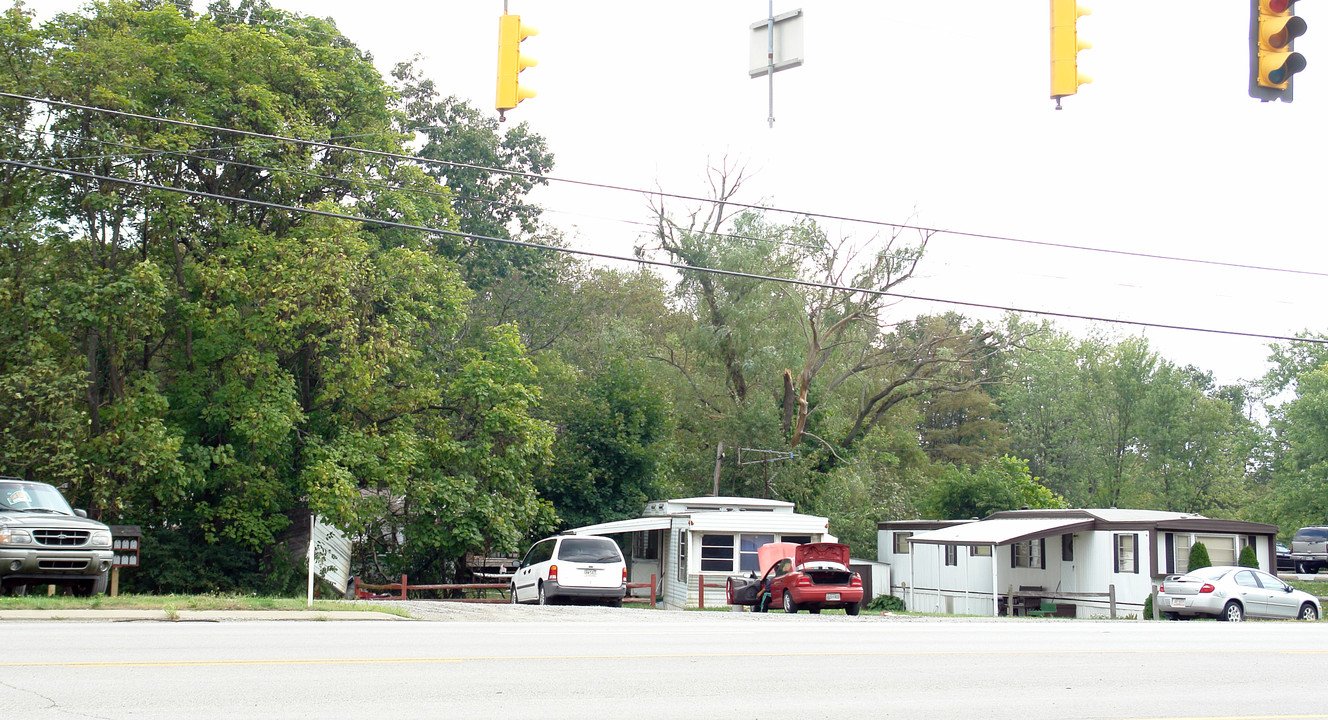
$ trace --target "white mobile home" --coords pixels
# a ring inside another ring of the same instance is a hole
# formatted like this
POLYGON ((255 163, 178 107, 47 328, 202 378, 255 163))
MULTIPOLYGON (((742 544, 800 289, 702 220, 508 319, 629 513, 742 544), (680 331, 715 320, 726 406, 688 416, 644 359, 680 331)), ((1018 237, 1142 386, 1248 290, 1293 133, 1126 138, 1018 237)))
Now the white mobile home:
POLYGON ((882 522, 878 524, 878 559, 891 565, 891 593, 903 599, 910 610, 973 615, 1019 614, 1028 611, 1079 617, 1105 616, 1112 593, 1121 612, 1139 614, 1153 587, 1168 575, 1187 570, 1190 546, 1203 541, 1214 565, 1235 565, 1243 547, 1254 546, 1261 569, 1274 573, 1276 525, 1213 519, 1190 513, 1113 509, 1029 510, 998 512, 982 520, 882 522))
POLYGON ((580 534, 629 536, 630 541, 621 543, 628 551, 630 583, 648 583, 652 574, 659 578, 665 608, 678 609, 697 606, 702 576, 707 586, 704 597, 707 607, 726 604, 724 585, 728 577, 757 571, 757 548, 775 542, 835 542, 836 538, 828 533, 828 518, 795 513, 793 502, 733 497, 698 497, 649 502, 642 517, 576 528, 571 531, 580 534))

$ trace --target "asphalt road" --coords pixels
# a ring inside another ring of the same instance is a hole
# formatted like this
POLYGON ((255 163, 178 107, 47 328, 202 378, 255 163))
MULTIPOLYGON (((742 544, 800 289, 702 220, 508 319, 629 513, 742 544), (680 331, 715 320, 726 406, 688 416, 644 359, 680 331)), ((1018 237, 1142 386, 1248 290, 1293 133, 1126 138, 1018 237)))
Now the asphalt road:
POLYGON ((507 606, 432 613, 438 621, 0 622, 0 718, 480 718, 484 717, 611 718, 1007 718, 1023 720, 1079 718, 1255 719, 1328 718, 1328 703, 1317 690, 1328 673, 1328 622, 1166 622, 885 617, 798 616, 507 606))

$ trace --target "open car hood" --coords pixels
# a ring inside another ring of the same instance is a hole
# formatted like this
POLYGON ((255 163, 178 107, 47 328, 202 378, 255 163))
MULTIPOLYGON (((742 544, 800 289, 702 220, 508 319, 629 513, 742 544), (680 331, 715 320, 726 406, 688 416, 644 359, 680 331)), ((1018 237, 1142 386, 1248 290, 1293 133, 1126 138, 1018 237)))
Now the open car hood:
POLYGON ((846 544, 838 543, 810 543, 796 546, 794 557, 795 566, 800 567, 807 564, 834 563, 847 568, 849 564, 850 554, 850 548, 846 544))

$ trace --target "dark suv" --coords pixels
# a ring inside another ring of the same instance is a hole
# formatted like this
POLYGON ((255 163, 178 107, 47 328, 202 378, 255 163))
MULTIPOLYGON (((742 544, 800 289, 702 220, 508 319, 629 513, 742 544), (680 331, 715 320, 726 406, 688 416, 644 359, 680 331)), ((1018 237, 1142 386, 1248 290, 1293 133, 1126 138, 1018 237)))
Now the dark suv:
POLYGON ((0 593, 25 594, 28 585, 56 584, 68 587, 81 596, 106 592, 108 575, 113 559, 111 533, 106 525, 88 518, 85 511, 72 509, 58 490, 47 484, 0 476, 0 593))
POLYGON ((1328 567, 1328 526, 1312 526, 1299 529, 1294 536, 1291 545, 1291 557, 1297 573, 1314 573, 1324 567, 1328 567))

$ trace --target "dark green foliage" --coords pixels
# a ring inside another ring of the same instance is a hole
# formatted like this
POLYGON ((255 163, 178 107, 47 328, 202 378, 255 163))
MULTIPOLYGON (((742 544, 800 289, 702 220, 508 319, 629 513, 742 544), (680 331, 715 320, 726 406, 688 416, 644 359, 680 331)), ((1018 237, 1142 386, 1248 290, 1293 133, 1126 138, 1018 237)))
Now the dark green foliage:
POLYGON ((1024 508, 1053 508, 1066 506, 1063 500, 1053 494, 1029 475, 1027 463, 1016 458, 1007 456, 999 460, 987 462, 975 470, 964 467, 947 466, 928 489, 923 506, 924 513, 932 519, 954 519, 981 518, 997 511, 1024 508))
POLYGON ((1147 620, 1153 620, 1154 595, 1151 592, 1146 598, 1143 605, 1142 615, 1142 619, 1147 620))
POLYGON ((1211 567, 1212 565, 1206 546, 1201 542, 1196 542, 1190 549, 1187 572, 1202 568, 1211 567))
POLYGON ((866 605, 865 610, 879 612, 906 612, 905 604, 902 598, 888 594, 886 595, 879 595, 875 597, 866 605))
POLYGON ((1241 551, 1238 562, 1239 566, 1254 568, 1259 568, 1260 566, 1255 548, 1251 545, 1247 545, 1241 551))
POLYGON ((552 502, 565 528, 636 517, 649 499, 655 499, 662 441, 666 438, 669 427, 669 407, 666 399, 650 380, 642 365, 617 358, 582 385, 582 393, 565 408, 559 423, 563 428, 554 447, 555 463, 540 485, 541 494, 552 502))

